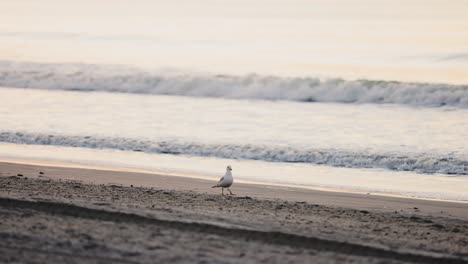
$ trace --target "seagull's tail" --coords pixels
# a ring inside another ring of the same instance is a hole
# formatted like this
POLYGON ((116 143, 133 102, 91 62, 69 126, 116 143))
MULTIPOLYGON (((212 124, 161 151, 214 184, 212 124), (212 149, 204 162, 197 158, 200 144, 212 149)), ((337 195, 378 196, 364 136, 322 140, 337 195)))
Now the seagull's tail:
POLYGON ((215 188, 219 186, 217 185, 215 185, 210 188, 215 188))

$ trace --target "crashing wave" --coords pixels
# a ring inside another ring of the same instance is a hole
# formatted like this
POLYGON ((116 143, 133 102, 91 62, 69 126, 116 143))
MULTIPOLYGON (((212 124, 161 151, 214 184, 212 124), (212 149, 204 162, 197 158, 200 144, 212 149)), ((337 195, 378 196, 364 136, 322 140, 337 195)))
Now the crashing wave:
POLYGON ((81 64, 49 64, 0 61, 0 86, 23 88, 54 89, 82 91, 97 91, 185 96, 230 98, 237 99, 287 100, 307 102, 366 103, 384 104, 384 103, 434 107, 445 106, 468 108, 468 85, 457 85, 422 83, 411 83, 388 81, 359 80, 349 81, 338 79, 324 79, 308 77, 301 78, 252 75, 240 76, 200 74, 177 72, 147 72, 136 69, 112 66, 81 64))

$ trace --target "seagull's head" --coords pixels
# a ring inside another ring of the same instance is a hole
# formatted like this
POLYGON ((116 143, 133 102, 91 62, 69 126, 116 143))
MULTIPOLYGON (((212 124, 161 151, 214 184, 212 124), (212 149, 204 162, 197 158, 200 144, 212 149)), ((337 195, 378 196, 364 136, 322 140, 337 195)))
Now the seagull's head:
POLYGON ((228 171, 232 171, 232 169, 230 165, 228 165, 226 169, 228 171))

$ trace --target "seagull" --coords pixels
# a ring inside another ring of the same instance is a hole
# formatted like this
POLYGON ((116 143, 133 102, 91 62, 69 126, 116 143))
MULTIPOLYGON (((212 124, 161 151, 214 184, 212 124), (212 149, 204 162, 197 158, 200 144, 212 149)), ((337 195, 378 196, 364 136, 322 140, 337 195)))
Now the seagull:
POLYGON ((212 186, 212 188, 222 187, 222 195, 224 195, 224 188, 225 188, 229 191, 230 195, 234 195, 233 194, 229 188, 233 183, 233 177, 231 171, 233 170, 229 164, 226 169, 226 173, 225 174, 219 181, 216 185, 212 186))

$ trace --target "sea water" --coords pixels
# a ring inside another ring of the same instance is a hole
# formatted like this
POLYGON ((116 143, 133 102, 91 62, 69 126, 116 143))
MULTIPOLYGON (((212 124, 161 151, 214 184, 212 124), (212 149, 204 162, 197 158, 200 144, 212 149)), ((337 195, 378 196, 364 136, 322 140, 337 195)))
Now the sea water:
POLYGON ((0 141, 11 144, 2 145, 2 156, 70 161, 87 164, 109 165, 213 176, 222 173, 225 165, 233 165, 238 179, 269 184, 282 184, 309 187, 326 187, 414 196, 418 197, 466 200, 468 183, 468 109, 461 107, 416 107, 411 105, 314 103, 307 102, 235 99, 106 92, 97 91, 85 92, 54 90, 7 88, 3 86, 0 101, 0 141), (22 144, 49 146, 41 150, 26 148, 22 144))

